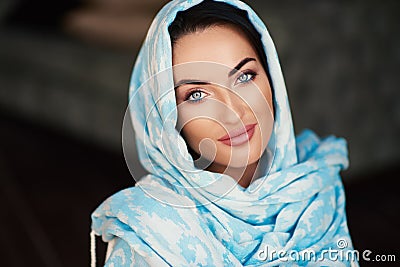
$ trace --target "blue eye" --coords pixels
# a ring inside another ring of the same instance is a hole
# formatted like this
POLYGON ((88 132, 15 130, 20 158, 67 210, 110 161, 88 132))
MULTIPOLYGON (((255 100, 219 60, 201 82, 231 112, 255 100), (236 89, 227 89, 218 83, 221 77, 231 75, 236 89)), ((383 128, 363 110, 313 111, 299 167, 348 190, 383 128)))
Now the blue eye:
POLYGON ((244 73, 240 75, 237 79, 237 83, 245 83, 251 81, 249 80, 253 80, 256 75, 256 74, 252 72, 247 72, 249 73, 244 73))
POLYGON ((196 91, 192 91, 188 96, 186 100, 187 100, 191 102, 197 102, 203 99, 206 95, 207 94, 201 91, 197 90, 196 91))

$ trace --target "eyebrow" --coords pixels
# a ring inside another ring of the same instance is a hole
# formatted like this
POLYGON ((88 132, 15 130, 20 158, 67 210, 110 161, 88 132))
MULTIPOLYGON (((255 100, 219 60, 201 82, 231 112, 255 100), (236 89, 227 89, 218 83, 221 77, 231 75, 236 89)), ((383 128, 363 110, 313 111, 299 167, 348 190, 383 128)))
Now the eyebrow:
POLYGON ((256 61, 256 59, 254 58, 247 57, 243 59, 229 72, 228 77, 229 77, 233 75, 241 68, 246 64, 251 61, 256 61))
MULTIPOLYGON (((176 84, 174 88, 175 90, 182 85, 187 84, 204 85, 208 85, 211 83, 205 81, 190 79, 184 79, 182 80, 181 80, 177 83, 176 84)), ((254 58, 247 57, 243 59, 228 73, 228 77, 232 76, 246 64, 251 61, 256 61, 256 59, 254 58)))
POLYGON ((210 83, 205 81, 189 79, 182 79, 184 80, 180 80, 175 86, 174 89, 176 89, 180 86, 186 84, 204 85, 209 85, 210 83))

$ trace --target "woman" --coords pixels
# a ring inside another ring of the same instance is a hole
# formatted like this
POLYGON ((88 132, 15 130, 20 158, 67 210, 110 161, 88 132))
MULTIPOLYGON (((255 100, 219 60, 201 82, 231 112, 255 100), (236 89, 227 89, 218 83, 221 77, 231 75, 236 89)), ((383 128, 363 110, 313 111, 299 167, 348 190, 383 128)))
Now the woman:
POLYGON ((348 165, 345 141, 332 136, 321 140, 312 131, 305 131, 295 139, 284 82, 274 46, 264 24, 248 6, 236 0, 218 1, 177 1, 168 3, 155 18, 140 52, 132 75, 130 97, 130 112, 135 130, 140 160, 150 174, 144 177, 132 188, 125 189, 106 200, 93 214, 93 234, 102 235, 103 240, 109 243, 106 266, 287 266, 299 265, 358 266, 357 261, 346 256, 353 250, 346 222, 344 194, 339 172, 348 165), (335 258, 325 252, 338 250, 335 258))

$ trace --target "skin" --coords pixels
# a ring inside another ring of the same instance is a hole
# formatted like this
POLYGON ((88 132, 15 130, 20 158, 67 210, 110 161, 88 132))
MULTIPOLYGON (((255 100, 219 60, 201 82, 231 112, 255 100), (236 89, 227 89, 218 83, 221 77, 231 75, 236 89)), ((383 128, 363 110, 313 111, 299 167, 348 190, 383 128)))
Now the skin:
POLYGON ((178 109, 178 128, 192 151, 192 155, 196 158, 201 155, 211 163, 206 169, 209 171, 227 174, 237 181, 243 187, 247 187, 258 174, 257 166, 268 143, 273 123, 272 100, 272 94, 267 75, 255 51, 243 32, 231 25, 217 25, 180 37, 173 46, 173 58, 175 90, 178 109), (250 125, 254 125, 254 130, 245 135, 250 139, 243 144, 235 146, 228 145, 220 140, 233 130, 242 129, 250 125), (235 73, 234 68, 242 61, 242 65, 235 73))

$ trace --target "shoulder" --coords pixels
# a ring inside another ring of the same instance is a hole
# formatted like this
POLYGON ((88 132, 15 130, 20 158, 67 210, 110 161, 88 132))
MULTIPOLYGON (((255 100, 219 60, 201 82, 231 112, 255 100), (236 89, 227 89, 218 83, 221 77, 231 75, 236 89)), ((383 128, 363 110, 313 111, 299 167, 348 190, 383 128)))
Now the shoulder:
POLYGON ((168 266, 164 260, 156 253, 146 246, 138 242, 135 249, 124 240, 117 237, 113 239, 108 243, 106 258, 104 265, 109 267, 114 266, 168 266))
POLYGON ((151 231, 156 227, 168 227, 169 232, 178 232, 184 228, 200 228, 204 223, 194 202, 187 197, 179 194, 165 186, 150 184, 140 184, 137 186, 125 189, 118 192, 105 200, 92 214, 92 229, 99 235, 103 235, 104 241, 109 241, 114 236, 119 236, 127 231, 132 232, 138 235, 154 235, 151 231))
POLYGON ((218 261, 223 250, 211 232, 206 221, 202 217, 197 206, 188 206, 194 203, 188 198, 175 192, 169 188, 146 184, 135 187, 125 189, 115 194, 102 203, 92 216, 93 221, 92 226, 97 235, 103 235, 103 240, 107 242, 114 240, 115 244, 110 255, 110 262, 117 262, 123 259, 135 259, 140 262, 141 257, 147 258, 153 255, 157 261, 155 254, 175 266, 186 266, 190 262, 203 262, 207 265, 211 258, 218 261), (182 204, 182 206, 164 203, 170 198, 175 198, 175 204, 182 204))

